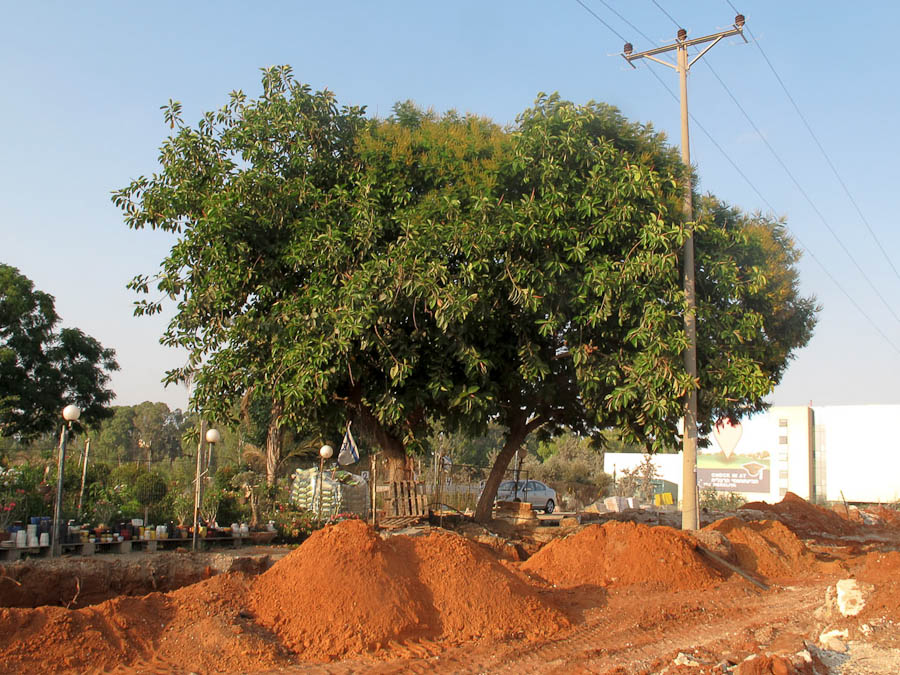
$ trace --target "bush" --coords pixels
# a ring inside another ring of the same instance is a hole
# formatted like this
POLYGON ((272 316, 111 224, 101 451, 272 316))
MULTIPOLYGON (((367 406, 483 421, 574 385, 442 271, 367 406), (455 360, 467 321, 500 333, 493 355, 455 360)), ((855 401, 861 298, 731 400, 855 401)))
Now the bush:
POLYGON ((193 524, 194 502, 194 495, 189 493, 185 490, 172 490, 167 496, 167 507, 173 518, 177 522, 179 526, 183 526, 188 523, 193 524))
POLYGON ((725 493, 719 492, 712 488, 708 488, 701 491, 700 498, 700 507, 705 510, 710 511, 734 511, 743 506, 747 502, 742 496, 733 492, 725 493))
POLYGON ((146 519, 150 508, 155 506, 163 500, 168 492, 168 488, 164 479, 156 473, 143 473, 138 477, 134 487, 134 495, 137 501, 144 509, 144 518, 146 519))
POLYGON ((164 479, 156 473, 145 473, 139 476, 135 484, 135 497, 140 505, 148 508, 162 501, 168 492, 168 488, 164 479))
POLYGON ((590 439, 569 434, 565 434, 543 443, 538 447, 538 455, 544 459, 541 461, 530 454, 523 465, 523 471, 527 471, 529 477, 555 484, 563 484, 569 487, 582 486, 595 489, 594 497, 605 492, 611 481, 610 477, 602 471, 602 460, 597 450, 591 446, 590 439))
POLYGON ((140 476, 149 472, 146 467, 135 463, 119 465, 112 470, 107 480, 107 485, 112 486, 121 485, 133 495, 133 489, 137 481, 140 476))
POLYGON ((622 470, 616 485, 617 496, 628 497, 635 497, 644 503, 651 503, 653 499, 653 488, 652 481, 657 475, 657 470, 651 455, 648 453, 643 456, 641 463, 632 469, 622 470))
POLYGON ((250 511, 249 507, 241 503, 238 497, 232 492, 224 491, 220 491, 216 519, 220 526, 225 526, 233 522, 245 522, 249 520, 250 511))

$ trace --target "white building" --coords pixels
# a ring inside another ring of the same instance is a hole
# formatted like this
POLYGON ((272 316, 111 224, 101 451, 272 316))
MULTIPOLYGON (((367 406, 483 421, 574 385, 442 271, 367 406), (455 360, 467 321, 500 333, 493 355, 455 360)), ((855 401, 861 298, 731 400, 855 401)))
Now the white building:
MULTIPOLYGON (((900 502, 900 441, 890 428, 892 420, 900 419, 900 405, 863 405, 859 406, 777 406, 743 421, 734 428, 727 424, 720 425, 709 439, 709 447, 699 449, 697 473, 699 488, 738 493, 748 500, 778 502, 788 490, 813 502, 900 502)), ((653 456, 659 477, 680 485, 682 481, 681 453, 653 456)), ((606 453, 603 469, 609 474, 636 467, 643 460, 640 454, 606 453)))

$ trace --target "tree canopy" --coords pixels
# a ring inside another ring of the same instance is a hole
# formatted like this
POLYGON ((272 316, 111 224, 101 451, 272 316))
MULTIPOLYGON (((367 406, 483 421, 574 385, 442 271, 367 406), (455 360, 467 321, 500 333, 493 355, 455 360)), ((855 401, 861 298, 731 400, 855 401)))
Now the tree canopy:
POLYGON ((794 350, 808 341, 815 319, 815 303, 798 295, 794 247, 783 226, 703 197, 696 213, 700 382, 693 382, 682 367, 684 298, 679 257, 686 231, 680 203, 685 170, 676 153, 651 127, 629 122, 611 105, 576 105, 545 94, 507 130, 476 116, 425 112, 403 102, 388 119, 365 119, 363 108, 338 107, 331 92, 313 93, 282 66, 264 71, 262 97, 252 101, 237 91, 220 111, 206 114, 195 128, 184 125, 177 102, 166 107, 166 119, 176 130, 161 148, 159 173, 138 179, 113 195, 131 228, 163 228, 180 235, 155 277, 137 276, 131 286, 146 295, 154 285, 164 299, 141 300, 137 313, 154 313, 169 296, 179 307, 162 341, 189 349, 190 362, 167 376, 171 382, 194 376, 194 402, 201 410, 225 419, 251 391, 270 402, 270 421, 330 436, 351 416, 388 456, 397 459, 420 448, 435 419, 448 431, 482 431, 493 421, 506 428, 506 438, 485 491, 495 488, 516 449, 532 431, 550 435, 565 428, 592 434, 615 426, 627 439, 657 449, 675 444, 684 392, 699 384, 702 425, 761 408, 794 350))
POLYGON ((57 427, 61 420, 61 411, 66 404, 74 403, 82 409, 81 424, 92 425, 111 415, 108 406, 115 394, 107 387, 110 372, 118 369, 114 350, 104 347, 94 338, 75 328, 57 328, 59 321, 52 296, 35 288, 33 283, 12 266, 0 263, 0 435, 29 438, 57 427))

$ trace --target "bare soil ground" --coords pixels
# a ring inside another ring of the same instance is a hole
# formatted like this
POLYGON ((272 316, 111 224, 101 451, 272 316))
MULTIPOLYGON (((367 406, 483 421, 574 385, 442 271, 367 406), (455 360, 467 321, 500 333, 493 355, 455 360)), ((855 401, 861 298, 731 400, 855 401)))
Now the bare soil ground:
POLYGON ((456 529, 424 528, 393 536, 381 536, 360 522, 348 521, 323 529, 290 554, 274 549, 257 556, 168 554, 116 560, 67 560, 5 565, 0 573, 0 672, 159 673, 167 672, 452 673, 899 673, 900 663, 900 524, 891 509, 838 514, 790 495, 777 505, 755 504, 727 519, 709 513, 703 530, 690 534, 647 523, 643 513, 592 523, 514 528, 500 521, 492 532, 468 524, 456 529), (66 575, 84 579, 74 604, 66 575), (852 586, 858 597, 854 606, 844 592, 852 586))

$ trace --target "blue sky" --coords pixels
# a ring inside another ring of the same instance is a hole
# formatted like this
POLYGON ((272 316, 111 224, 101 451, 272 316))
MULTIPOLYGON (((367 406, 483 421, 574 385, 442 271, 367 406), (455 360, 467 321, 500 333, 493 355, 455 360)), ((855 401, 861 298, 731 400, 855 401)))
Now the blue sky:
MULTIPOLYGON (((127 282, 135 273, 153 273, 173 242, 165 234, 129 231, 109 199, 109 192, 155 169, 158 148, 167 133, 159 107, 170 98, 182 101, 187 122, 223 104, 232 88, 258 94, 260 66, 291 63, 299 80, 334 91, 341 103, 365 105, 372 114, 386 115, 395 101, 412 99, 422 106, 479 113, 508 124, 544 90, 577 102, 600 100, 616 105, 631 119, 651 123, 679 144, 679 105, 644 65, 633 71, 618 55, 623 41, 574 0, 459 0, 455 3, 334 1, 328 2, 6 3, 3 9, 4 39, 0 44, 2 159, 0 163, 0 261, 16 267, 54 297, 64 325, 77 326, 116 350, 122 368, 112 382, 122 405, 157 399, 184 408, 188 392, 159 384, 164 370, 182 364, 183 355, 158 345, 165 318, 134 318, 127 282)), ((696 125, 691 130, 692 157, 703 189, 747 211, 775 209, 809 251, 801 263, 802 289, 824 305, 815 337, 798 355, 770 400, 777 404, 898 403, 900 282, 803 125, 762 56, 768 56, 827 152, 893 265, 900 267, 896 198, 900 141, 894 127, 900 107, 894 40, 900 6, 892 2, 839 2, 734 1, 757 43, 732 38, 718 45, 691 70, 689 99, 693 115, 753 183, 751 188, 696 125), (790 170, 814 205, 798 190, 705 63, 707 59, 790 170), (867 277, 847 258, 848 250, 867 277)), ((677 26, 650 0, 582 0, 638 51, 672 41, 677 26)), ((695 37, 727 28, 735 15, 727 0, 659 0, 659 4, 695 37)), ((651 67, 677 93, 677 74, 661 66, 651 67)))

